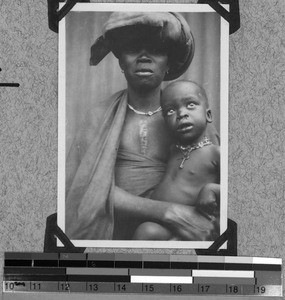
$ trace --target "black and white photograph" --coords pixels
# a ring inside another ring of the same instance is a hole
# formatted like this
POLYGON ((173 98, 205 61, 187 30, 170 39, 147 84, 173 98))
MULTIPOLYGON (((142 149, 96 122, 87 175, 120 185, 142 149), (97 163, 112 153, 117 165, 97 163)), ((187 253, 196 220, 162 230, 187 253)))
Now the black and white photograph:
POLYGON ((228 123, 229 23, 208 5, 174 4, 114 4, 77 3, 59 24, 58 131, 58 225, 76 247, 172 248, 206 249, 227 229, 228 181, 228 123))
POLYGON ((285 126, 285 35, 285 0, 231 0, 227 1, 173 0, 81 0, 13 0, 0 2, 0 58, 0 111, 1 145, 0 204, 0 264, 3 269, 1 295, 3 300, 100 299, 229 299, 284 298, 285 222, 285 150, 284 146, 285 126))

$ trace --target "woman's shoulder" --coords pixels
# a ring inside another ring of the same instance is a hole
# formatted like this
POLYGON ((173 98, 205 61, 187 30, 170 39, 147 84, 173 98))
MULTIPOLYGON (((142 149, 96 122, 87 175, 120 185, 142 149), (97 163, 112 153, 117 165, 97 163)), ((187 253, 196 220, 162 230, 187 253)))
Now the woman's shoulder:
POLYGON ((108 110, 116 106, 116 102, 122 100, 124 95, 126 94, 126 90, 122 90, 115 93, 108 97, 106 97, 104 101, 99 102, 95 105, 89 109, 84 118, 80 124, 78 128, 77 134, 77 138, 81 140, 86 140, 87 144, 94 139, 94 135, 98 133, 99 128, 100 128, 108 110))
POLYGON ((123 96, 127 95, 127 89, 123 89, 123 90, 118 91, 111 95, 109 98, 112 102, 113 99, 113 101, 120 100, 123 96))
MULTIPOLYGON (((98 101, 97 104, 90 108, 87 114, 86 119, 90 120, 92 122, 97 119, 99 115, 99 119, 104 117, 104 114, 105 116, 107 110, 118 101, 122 100, 124 97, 122 96, 126 95, 127 91, 126 89, 115 92, 111 95, 107 96, 103 100, 98 101)), ((88 124, 89 127, 92 124, 88 124)))

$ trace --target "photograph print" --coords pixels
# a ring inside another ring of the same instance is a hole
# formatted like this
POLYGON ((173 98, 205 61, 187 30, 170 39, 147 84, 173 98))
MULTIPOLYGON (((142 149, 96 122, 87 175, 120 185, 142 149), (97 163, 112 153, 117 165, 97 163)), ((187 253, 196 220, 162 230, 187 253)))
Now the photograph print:
POLYGON ((227 229, 228 131, 228 48, 229 27, 227 22, 208 5, 194 4, 114 4, 77 3, 59 24, 59 114, 58 165, 58 225, 76 247, 171 248, 206 249, 227 229))

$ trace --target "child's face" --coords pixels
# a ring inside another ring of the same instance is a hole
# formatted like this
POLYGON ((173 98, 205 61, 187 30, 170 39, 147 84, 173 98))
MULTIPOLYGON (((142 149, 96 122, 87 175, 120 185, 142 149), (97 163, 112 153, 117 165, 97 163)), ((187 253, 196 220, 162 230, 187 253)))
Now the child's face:
POLYGON ((162 109, 165 121, 168 127, 174 135, 178 142, 184 145, 197 143, 204 137, 204 133, 208 122, 212 122, 211 111, 208 109, 205 97, 199 86, 193 83, 185 82, 178 82, 165 90, 162 95, 162 109))

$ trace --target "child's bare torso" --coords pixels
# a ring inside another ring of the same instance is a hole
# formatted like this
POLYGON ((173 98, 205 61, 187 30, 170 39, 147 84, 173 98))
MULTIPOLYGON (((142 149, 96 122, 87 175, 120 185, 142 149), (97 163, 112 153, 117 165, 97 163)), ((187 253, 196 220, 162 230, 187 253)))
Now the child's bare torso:
POLYGON ((173 149, 170 159, 169 159, 165 174, 161 182, 152 194, 151 198, 154 199, 163 201, 176 203, 193 206, 195 205, 198 194, 202 188, 208 183, 219 183, 220 179, 220 156, 219 147, 215 145, 209 145, 202 148, 194 150, 191 152, 188 159, 184 161, 183 168, 180 168, 183 156, 179 149, 173 149))

